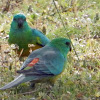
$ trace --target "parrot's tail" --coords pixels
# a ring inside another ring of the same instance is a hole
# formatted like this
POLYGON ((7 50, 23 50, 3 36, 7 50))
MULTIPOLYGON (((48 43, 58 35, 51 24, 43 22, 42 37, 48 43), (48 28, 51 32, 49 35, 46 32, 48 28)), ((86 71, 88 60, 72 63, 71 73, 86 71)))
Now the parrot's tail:
POLYGON ((5 87, 0 88, 0 90, 4 90, 18 85, 25 82, 30 81, 31 81, 31 79, 27 77, 24 77, 26 76, 22 74, 16 78, 11 82, 4 86, 5 87))

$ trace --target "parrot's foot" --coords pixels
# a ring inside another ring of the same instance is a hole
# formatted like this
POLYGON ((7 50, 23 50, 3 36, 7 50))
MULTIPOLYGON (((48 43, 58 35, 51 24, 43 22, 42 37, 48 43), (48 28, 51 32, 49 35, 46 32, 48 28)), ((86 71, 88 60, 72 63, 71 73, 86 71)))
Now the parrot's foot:
POLYGON ((30 83, 30 87, 34 89, 35 87, 35 83, 30 83))

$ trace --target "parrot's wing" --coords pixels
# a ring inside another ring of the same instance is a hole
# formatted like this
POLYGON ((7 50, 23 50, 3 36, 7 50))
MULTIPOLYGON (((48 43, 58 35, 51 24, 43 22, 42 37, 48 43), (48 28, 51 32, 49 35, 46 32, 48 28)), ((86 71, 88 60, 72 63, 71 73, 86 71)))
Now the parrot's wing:
POLYGON ((41 49, 38 49, 34 51, 31 53, 23 64, 21 68, 19 69, 22 70, 27 67, 27 66, 34 58, 39 57, 39 54, 41 55, 42 51, 43 48, 39 48, 41 49), (41 53, 39 53, 39 52, 40 52, 41 53))
POLYGON ((32 28, 33 32, 39 33, 44 35, 42 32, 37 29, 32 28))
POLYGON ((63 70, 65 60, 64 56, 59 52, 61 51, 49 51, 48 49, 48 51, 44 53, 45 54, 39 57, 40 58, 35 57, 37 58, 33 58, 33 60, 29 63, 27 67, 22 70, 19 70, 18 73, 22 73, 26 75, 30 75, 28 76, 32 75, 41 76, 42 78, 46 76, 50 76, 54 75, 52 76, 60 74, 63 70), (33 62, 33 66, 32 64, 33 62))
POLYGON ((36 29, 32 29, 33 34, 36 38, 37 42, 35 43, 43 47, 44 46, 51 41, 40 31, 36 29))
POLYGON ((33 51, 24 62, 21 68, 19 69, 22 70, 27 67, 27 65, 31 62, 33 62, 31 61, 35 58, 40 58, 43 54, 44 56, 44 52, 45 54, 49 49, 49 51, 53 51, 53 48, 50 47, 46 45, 46 46, 39 49, 33 51))

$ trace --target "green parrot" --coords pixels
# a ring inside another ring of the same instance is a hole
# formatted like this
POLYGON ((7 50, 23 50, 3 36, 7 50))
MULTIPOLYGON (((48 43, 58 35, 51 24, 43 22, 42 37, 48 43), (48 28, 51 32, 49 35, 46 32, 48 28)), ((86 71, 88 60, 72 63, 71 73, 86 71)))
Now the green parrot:
POLYGON ((27 81, 33 82, 33 84, 40 82, 48 82, 52 84, 54 84, 54 83, 59 76, 64 70, 66 66, 65 65, 65 64, 67 60, 67 54, 70 50, 71 52, 71 41, 69 39, 63 38, 56 38, 58 39, 54 39, 45 46, 42 48, 36 50, 32 52, 23 64, 20 70, 17 71, 17 73, 21 74, 11 82, 4 86, 5 87, 0 88, 0 90, 2 90, 10 88, 18 85, 25 82, 29 82, 27 81))
POLYGON ((51 41, 43 34, 43 33, 36 29, 32 29, 28 24, 26 20, 26 19, 25 15, 21 14, 17 14, 13 17, 13 21, 12 21, 10 30, 9 34, 9 38, 8 40, 9 44, 17 44, 19 47, 18 51, 17 49, 17 53, 19 56, 21 51, 23 48, 23 51, 21 55, 23 58, 23 56, 27 56, 30 54, 29 50, 31 49, 27 46, 30 44, 34 44, 33 48, 32 46, 32 51, 42 47, 44 46, 49 42, 51 41))

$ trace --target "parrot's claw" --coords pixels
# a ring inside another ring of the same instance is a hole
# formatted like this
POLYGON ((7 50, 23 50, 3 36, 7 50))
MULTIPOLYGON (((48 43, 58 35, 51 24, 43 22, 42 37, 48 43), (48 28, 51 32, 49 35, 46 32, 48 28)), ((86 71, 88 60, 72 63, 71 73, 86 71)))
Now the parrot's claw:
POLYGON ((35 83, 30 82, 30 86, 31 88, 35 88, 35 83))

